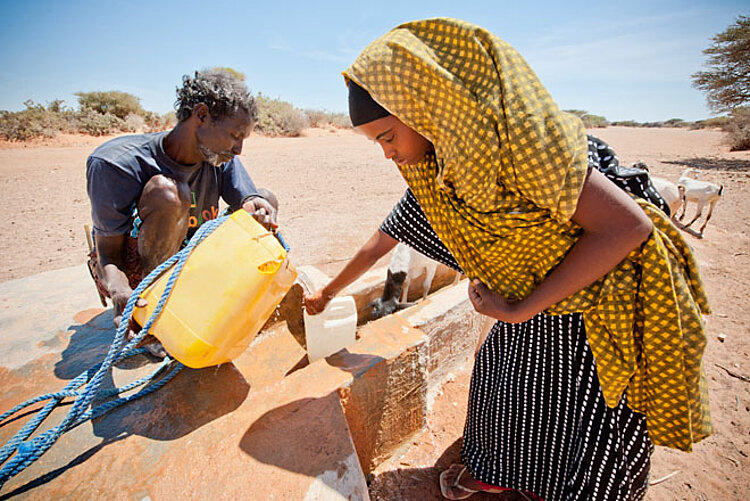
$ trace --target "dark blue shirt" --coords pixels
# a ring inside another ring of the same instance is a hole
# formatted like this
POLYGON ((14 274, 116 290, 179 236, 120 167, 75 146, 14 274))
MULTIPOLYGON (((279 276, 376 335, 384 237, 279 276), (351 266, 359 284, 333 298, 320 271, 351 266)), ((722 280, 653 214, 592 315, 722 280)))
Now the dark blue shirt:
POLYGON ((167 132, 123 136, 111 140, 98 147, 87 159, 87 191, 92 205, 92 219, 95 233, 105 236, 127 234, 133 227, 133 213, 145 185, 151 177, 161 174, 171 177, 182 177, 189 172, 188 183, 191 191, 192 203, 190 208, 188 238, 203 223, 218 216, 220 196, 234 210, 238 210, 246 199, 257 194, 257 189, 238 157, 217 167, 204 162, 199 166, 187 166, 179 164, 165 154, 162 144, 167 132))

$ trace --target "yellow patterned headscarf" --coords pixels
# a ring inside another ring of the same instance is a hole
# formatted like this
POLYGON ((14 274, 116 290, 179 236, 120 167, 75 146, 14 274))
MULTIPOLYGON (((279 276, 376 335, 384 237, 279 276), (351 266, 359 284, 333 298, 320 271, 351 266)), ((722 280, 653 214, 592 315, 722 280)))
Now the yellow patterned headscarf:
MULTIPOLYGON (((489 288, 509 299, 523 299, 559 264, 582 231, 571 219, 587 172, 587 139, 581 120, 560 110, 522 57, 503 40, 472 24, 442 17, 403 24, 369 45, 343 74, 367 90, 378 103, 433 143, 436 152, 419 164, 398 167, 436 232, 468 276, 481 279, 489 288)), ((607 404, 615 407, 626 389, 630 407, 645 414, 652 442, 685 450, 712 432, 701 361, 706 339, 701 313, 708 313, 708 304, 692 253, 679 232, 659 210, 644 201, 638 201, 655 225, 651 237, 602 279, 547 309, 548 314, 583 312, 589 343, 596 359, 598 375, 607 404)))

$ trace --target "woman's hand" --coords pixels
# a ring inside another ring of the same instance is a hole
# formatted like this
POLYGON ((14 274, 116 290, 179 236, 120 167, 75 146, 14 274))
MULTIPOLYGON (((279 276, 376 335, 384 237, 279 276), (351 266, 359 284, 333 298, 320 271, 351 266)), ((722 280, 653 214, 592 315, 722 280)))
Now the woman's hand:
POLYGON ((323 311, 327 305, 334 296, 333 294, 329 294, 325 292, 325 288, 322 288, 311 294, 304 294, 303 301, 307 313, 311 315, 316 315, 323 311))
POLYGON ((523 301, 511 302, 500 295, 492 291, 478 279, 474 279, 469 282, 468 291, 469 300, 477 312, 490 317, 509 323, 518 323, 523 322, 533 317, 535 312, 525 311, 523 301))

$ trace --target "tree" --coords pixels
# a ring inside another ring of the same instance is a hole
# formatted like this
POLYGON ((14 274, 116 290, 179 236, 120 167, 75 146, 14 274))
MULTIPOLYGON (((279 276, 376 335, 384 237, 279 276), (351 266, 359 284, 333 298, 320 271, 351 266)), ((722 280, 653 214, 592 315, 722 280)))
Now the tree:
POLYGON ((243 73, 230 67, 214 66, 211 70, 224 72, 229 74, 241 81, 245 81, 247 76, 243 73))
POLYGON ((78 92, 75 94, 78 98, 81 111, 90 110, 94 111, 103 115, 110 114, 124 120, 130 114, 134 114, 144 116, 145 112, 140 103, 140 99, 133 95, 125 92, 117 91, 95 91, 93 92, 78 92))
POLYGON ((726 112, 750 102, 750 16, 744 16, 740 15, 734 24, 729 26, 725 31, 712 37, 713 44, 702 52, 710 58, 706 64, 707 71, 700 71, 692 75, 694 86, 706 94, 709 107, 716 112, 726 112))

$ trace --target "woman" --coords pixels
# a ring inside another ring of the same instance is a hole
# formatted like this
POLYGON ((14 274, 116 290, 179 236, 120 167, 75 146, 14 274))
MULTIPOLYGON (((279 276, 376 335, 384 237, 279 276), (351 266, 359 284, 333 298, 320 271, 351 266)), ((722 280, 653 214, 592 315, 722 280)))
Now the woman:
POLYGON ((460 463, 440 475, 442 494, 449 499, 464 499, 477 491, 500 492, 509 488, 544 499, 641 499, 646 492, 651 442, 687 450, 712 432, 701 360, 706 339, 700 314, 709 311, 694 259, 680 234, 654 205, 631 198, 595 169, 597 160, 580 120, 560 111, 520 55, 499 38, 471 24, 451 19, 433 19, 403 24, 369 45, 346 72, 352 123, 395 161, 410 189, 380 229, 331 283, 305 300, 309 313, 319 312, 337 292, 400 240, 463 271, 470 278, 469 297, 476 310, 498 320, 476 356, 460 463))

